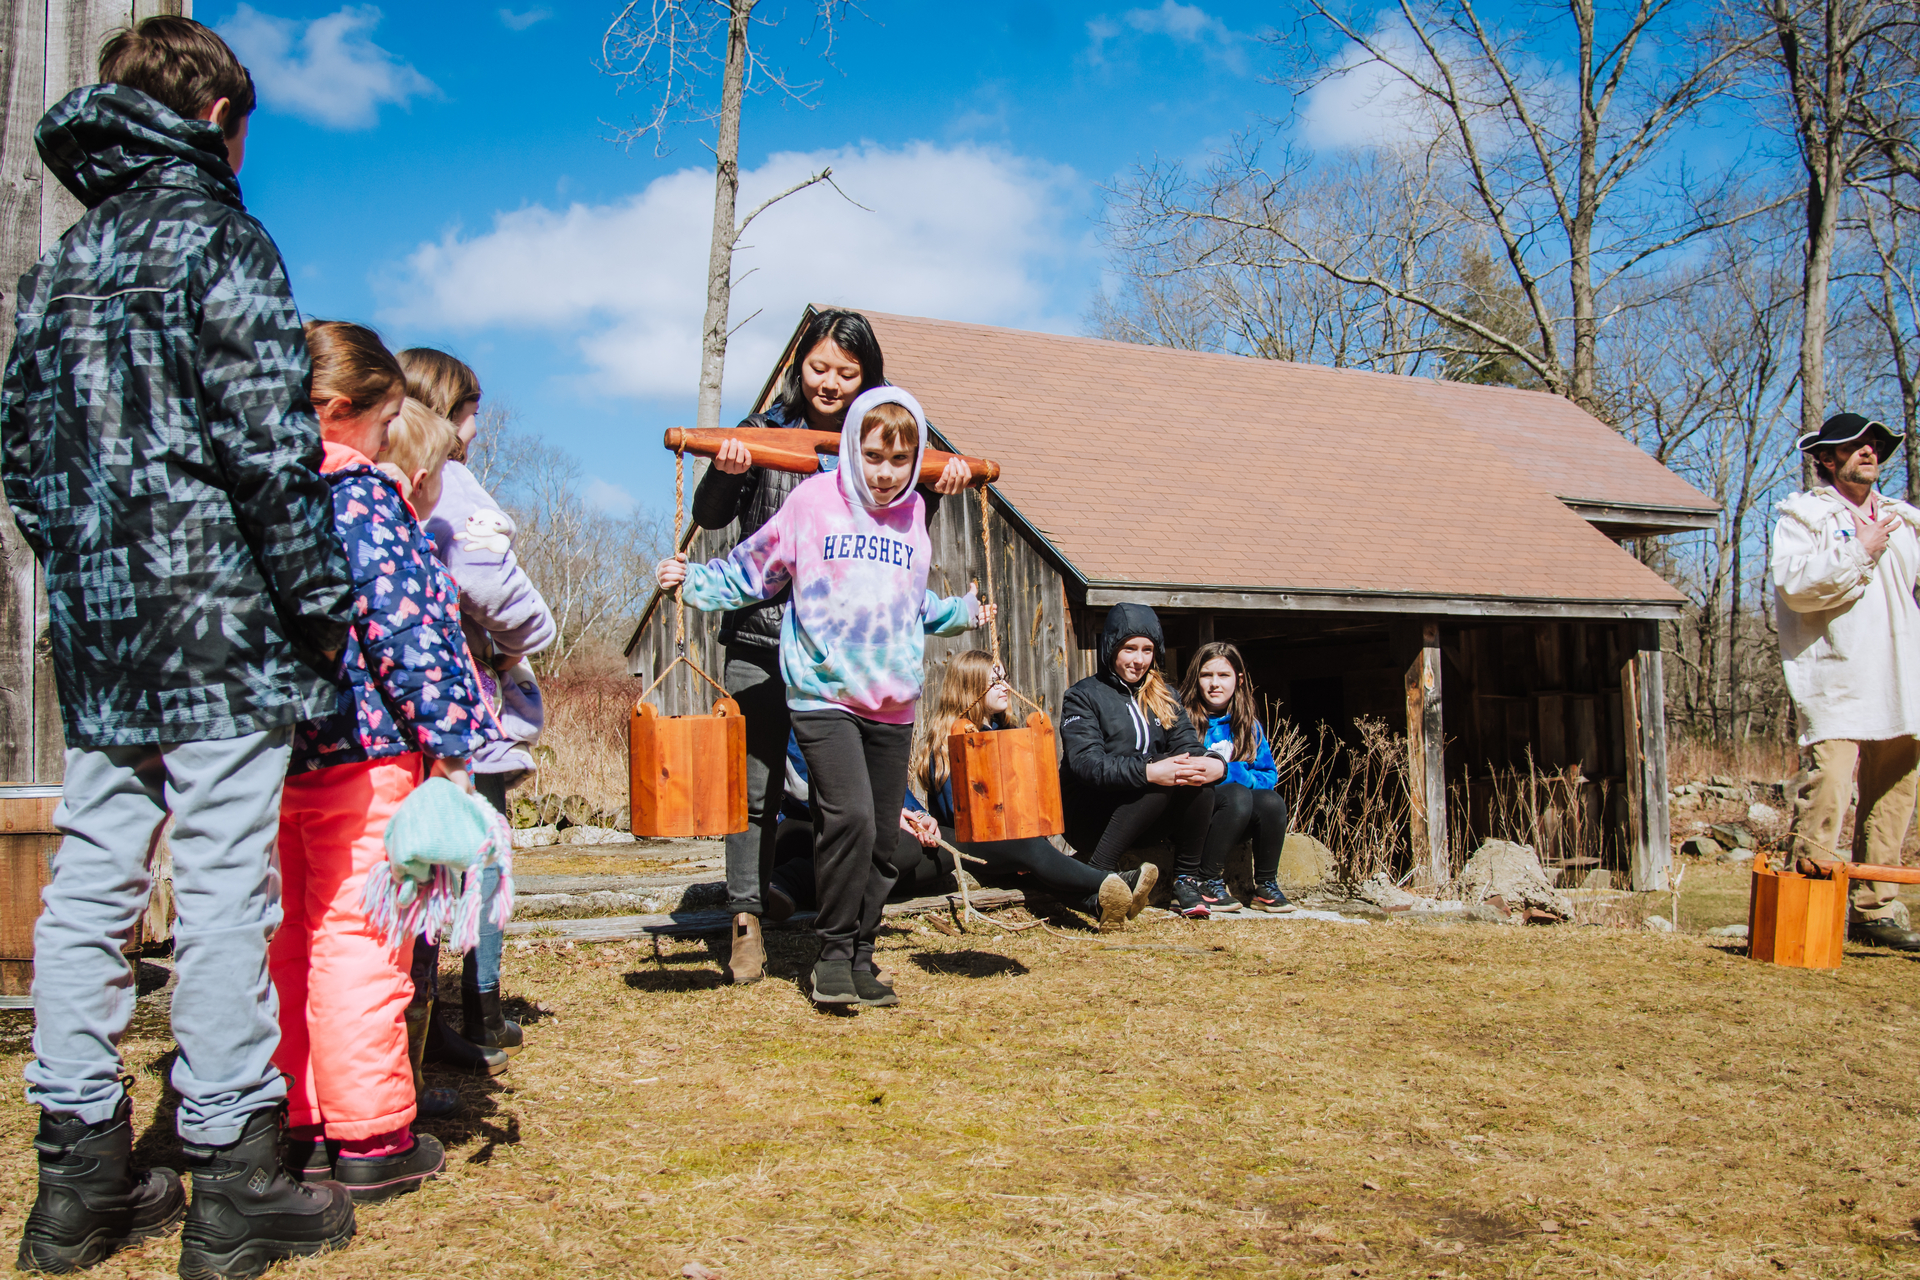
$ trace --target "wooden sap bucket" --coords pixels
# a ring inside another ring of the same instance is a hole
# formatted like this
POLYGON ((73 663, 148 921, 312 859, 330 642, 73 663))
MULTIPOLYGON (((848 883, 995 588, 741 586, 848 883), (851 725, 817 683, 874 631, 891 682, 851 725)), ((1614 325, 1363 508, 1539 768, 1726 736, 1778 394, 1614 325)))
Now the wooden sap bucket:
POLYGON ((1770 870, 1764 854, 1755 854, 1749 924, 1750 957, 1793 967, 1836 968, 1841 964, 1847 925, 1849 888, 1852 879, 1920 885, 1920 868, 1799 858, 1792 869, 1770 870))
POLYGON ((709 715, 662 716, 652 703, 637 701, 630 720, 630 802, 633 835, 640 837, 720 836, 747 830, 745 723, 738 706, 731 698, 720 698, 709 715))
POLYGON ((34 927, 41 908, 41 891, 51 880, 51 863, 61 838, 51 821, 62 791, 58 785, 0 785, 0 1007, 25 1007, 30 1005, 34 948, 34 927))
POLYGON ((983 732, 966 719, 956 720, 948 743, 955 811, 955 836, 961 842, 988 842, 1063 834, 1064 826, 1055 731, 1046 714, 1036 711, 1029 715, 1025 727, 983 732))
POLYGON ((1789 870, 1770 870, 1763 855, 1757 855, 1753 865, 1749 920, 1749 957, 1790 967, 1837 968, 1841 963, 1848 908, 1847 877, 1810 878, 1789 870))

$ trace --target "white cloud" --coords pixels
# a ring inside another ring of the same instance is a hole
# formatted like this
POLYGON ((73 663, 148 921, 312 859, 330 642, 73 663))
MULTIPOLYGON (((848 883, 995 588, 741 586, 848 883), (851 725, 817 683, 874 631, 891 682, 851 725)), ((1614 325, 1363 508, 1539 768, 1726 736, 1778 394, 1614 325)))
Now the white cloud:
POLYGON ((594 476, 589 479, 584 488, 584 497, 589 505, 613 515, 624 515, 632 511, 637 505, 637 499, 624 487, 594 476))
POLYGON ((374 125, 381 103, 406 104, 414 97, 437 94, 437 87, 410 64, 372 42, 368 34, 381 22, 381 10, 371 5, 348 5, 329 15, 309 21, 281 18, 242 4, 218 30, 252 72, 266 105, 332 129, 361 129, 374 125))
POLYGON ((500 8, 498 12, 501 22, 509 29, 517 32, 525 30, 536 24, 553 16, 552 10, 543 8, 535 8, 523 13, 516 13, 506 8, 500 8))
MULTIPOLYGON (((1088 193, 1074 174, 988 148, 920 143, 892 149, 869 145, 832 152, 779 154, 742 176, 741 210, 829 163, 842 190, 873 212, 856 208, 823 184, 792 197, 759 216, 736 257, 730 323, 741 327, 729 345, 726 390, 730 403, 756 392, 806 303, 836 303, 931 317, 1071 331, 1078 321, 1057 309, 1046 280, 1094 255, 1093 247, 1067 225, 1088 193)), ((386 319, 451 329, 547 330, 572 337, 592 381, 606 393, 680 402, 691 396, 697 377, 713 193, 711 170, 687 169, 659 178, 620 203, 555 210, 537 205, 497 215, 491 230, 470 235, 455 231, 414 251, 391 290, 386 319)))
POLYGON ((1175 0, 1163 0, 1159 8, 1137 8, 1126 11, 1117 22, 1103 14, 1088 22, 1086 26, 1090 41, 1089 59, 1097 64, 1103 61, 1107 44, 1120 39, 1129 31, 1145 35, 1165 36, 1176 43, 1195 47, 1216 63, 1237 74, 1244 74, 1247 69, 1244 45, 1248 37, 1231 29, 1225 22, 1196 5, 1183 4, 1175 0))

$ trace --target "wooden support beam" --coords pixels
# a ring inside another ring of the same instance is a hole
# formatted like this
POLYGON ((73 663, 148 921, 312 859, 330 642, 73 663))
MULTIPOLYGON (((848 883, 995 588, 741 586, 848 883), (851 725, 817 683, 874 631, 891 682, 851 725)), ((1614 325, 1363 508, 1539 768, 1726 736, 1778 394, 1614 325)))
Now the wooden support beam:
POLYGON ((1436 888, 1451 879, 1451 860, 1448 839, 1443 749, 1442 690, 1442 654, 1437 623, 1423 624, 1420 647, 1406 673, 1409 814, 1416 885, 1424 889, 1436 888))
POLYGON ((1631 889, 1643 892, 1668 890, 1672 856, 1668 794, 1663 665, 1657 623, 1641 622, 1623 625, 1620 682, 1622 736, 1625 751, 1628 822, 1627 840, 1631 889))

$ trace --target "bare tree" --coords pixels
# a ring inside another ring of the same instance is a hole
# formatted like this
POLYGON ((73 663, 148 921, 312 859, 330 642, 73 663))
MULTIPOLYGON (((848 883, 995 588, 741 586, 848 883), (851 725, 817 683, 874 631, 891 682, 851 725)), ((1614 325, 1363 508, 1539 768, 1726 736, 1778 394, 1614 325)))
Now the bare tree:
POLYGON ((1307 0, 1308 15, 1338 38, 1333 54, 1303 76, 1306 88, 1339 76, 1380 69, 1421 108, 1433 149, 1457 165, 1498 258, 1505 263, 1531 325, 1524 341, 1481 321, 1448 297, 1353 273, 1330 261, 1317 264, 1347 281, 1387 291, 1531 369, 1541 385, 1591 408, 1597 401, 1596 357, 1602 292, 1642 263, 1744 215, 1731 201, 1732 182, 1698 185, 1689 201, 1656 198, 1663 167, 1672 164, 1676 132, 1726 86, 1739 61, 1740 42, 1690 40, 1678 0, 1636 0, 1606 8, 1590 0, 1567 0, 1562 21, 1532 23, 1521 36, 1487 23, 1476 0, 1399 0, 1397 25, 1370 26, 1334 0, 1307 0), (1571 47, 1574 75, 1569 79, 1549 70, 1571 47), (1565 314, 1549 297, 1560 286, 1568 292, 1565 314))
MULTIPOLYGON (((628 0, 602 35, 601 68, 624 86, 638 85, 654 92, 651 114, 621 131, 618 139, 628 145, 652 135, 657 152, 664 152, 667 129, 679 124, 696 123, 715 126, 715 192, 698 392, 697 427, 718 427, 726 348, 731 332, 729 318, 733 255, 753 220, 774 203, 818 183, 833 185, 829 166, 761 202, 737 222, 741 111, 746 94, 772 90, 803 106, 819 83, 796 84, 764 59, 754 37, 756 0, 628 0), (721 83, 717 102, 708 96, 716 69, 721 83)), ((823 40, 823 56, 830 56, 836 20, 846 13, 845 0, 816 0, 813 37, 823 40)))
POLYGON ((652 566, 670 552, 671 516, 636 507, 624 513, 600 508, 586 497, 582 464, 564 450, 519 429, 512 408, 496 404, 487 409, 467 462, 477 479, 493 493, 516 523, 515 554, 555 615, 557 642, 535 659, 542 672, 556 671, 586 652, 616 644, 636 618, 653 585, 652 566))
POLYGON ((1914 62, 1920 23, 1909 0, 1755 0, 1754 19, 1770 40, 1752 46, 1766 52, 1776 102, 1783 111, 1804 172, 1805 233, 1802 278, 1803 305, 1800 362, 1800 427, 1803 432, 1817 431, 1827 411, 1827 342, 1831 319, 1831 289, 1844 201, 1849 187, 1899 172, 1914 177, 1914 62))
POLYGON ((1905 492, 1909 502, 1920 500, 1920 468, 1914 464, 1915 449, 1920 449, 1920 211, 1904 199, 1891 175, 1874 184, 1863 184, 1859 191, 1862 231, 1867 253, 1862 272, 1870 282, 1863 291, 1862 310, 1870 320, 1874 346, 1879 347, 1884 378, 1897 394, 1905 443, 1905 492))

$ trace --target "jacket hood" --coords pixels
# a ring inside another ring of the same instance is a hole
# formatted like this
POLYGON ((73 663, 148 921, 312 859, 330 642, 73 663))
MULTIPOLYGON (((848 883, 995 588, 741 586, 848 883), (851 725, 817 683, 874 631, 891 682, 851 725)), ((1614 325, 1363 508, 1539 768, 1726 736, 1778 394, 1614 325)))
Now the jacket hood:
POLYGON ((42 160, 63 185, 89 209, 122 192, 137 187, 191 188, 238 208, 243 207, 238 180, 228 162, 224 137, 219 127, 209 122, 184 118, 145 93, 124 85, 96 84, 75 89, 47 112, 36 128, 35 141, 42 160))
POLYGON ((1154 611, 1147 605, 1123 602, 1111 607, 1105 619, 1100 644, 1100 662, 1101 674, 1119 679, 1113 668, 1113 661, 1119 650, 1129 640, 1136 637, 1148 638, 1154 644, 1157 658, 1165 647, 1161 625, 1154 611))
POLYGON ((912 498, 926 449, 929 429, 923 410, 915 397, 904 389, 892 386, 880 386, 861 393, 849 407, 842 426, 840 460, 837 472, 841 491, 848 501, 870 510, 898 507, 912 498), (876 407, 888 403, 903 405, 913 415, 918 429, 918 440, 909 481, 894 498, 883 506, 875 502, 867 486, 861 461, 862 425, 867 414, 876 407))

